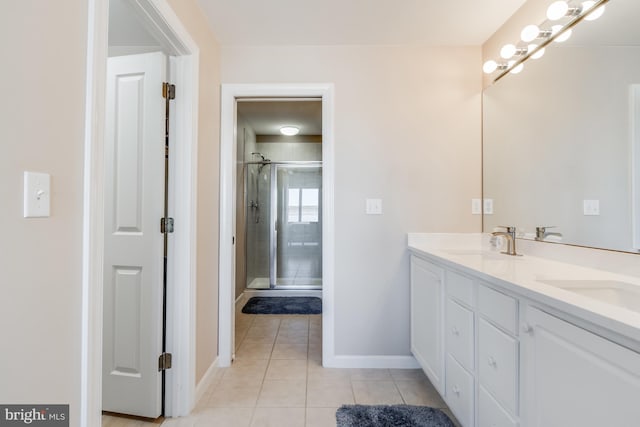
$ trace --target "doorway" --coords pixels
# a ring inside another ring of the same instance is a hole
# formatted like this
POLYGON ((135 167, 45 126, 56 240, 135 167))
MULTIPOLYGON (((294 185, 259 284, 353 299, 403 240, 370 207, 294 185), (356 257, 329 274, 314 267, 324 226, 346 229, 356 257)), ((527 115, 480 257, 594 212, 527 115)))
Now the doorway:
POLYGON ((322 290, 322 99, 275 99, 238 100, 237 123, 236 239, 236 300, 243 294, 252 294, 262 290, 322 290), (282 128, 293 130, 296 135, 282 135, 282 128))
MULTIPOLYGON (((83 312, 81 420, 81 425, 100 425, 102 406, 102 364, 103 309, 105 305, 103 266, 105 262, 105 221, 103 200, 109 186, 105 171, 107 150, 105 145, 106 119, 106 107, 107 57, 162 51, 170 58, 160 68, 172 76, 180 95, 176 97, 174 107, 179 113, 172 116, 173 127, 170 140, 181 142, 170 147, 174 155, 169 169, 174 171, 171 182, 173 196, 167 206, 171 216, 179 222, 182 232, 173 234, 167 243, 169 253, 175 254, 168 262, 166 319, 167 347, 173 355, 173 364, 166 376, 166 401, 165 416, 177 416, 189 414, 195 400, 195 337, 194 297, 195 293, 195 242, 192 238, 195 228, 195 174, 197 130, 198 48, 165 0, 91 0, 89 7, 90 16, 89 29, 86 127, 85 142, 85 186, 83 304, 83 312), (155 41, 141 46, 134 42, 107 48, 109 37, 109 11, 117 10, 120 6, 126 7, 125 19, 135 19, 137 25, 133 31, 150 37, 155 41), (179 288, 171 285, 177 281, 184 285, 179 288)), ((122 288, 128 290, 133 302, 138 294, 124 283, 135 284, 136 270, 123 268, 121 277, 132 280, 124 280, 122 288)), ((142 329, 131 328, 130 341, 142 329)), ((158 369, 159 355, 153 355, 153 365, 158 369)), ((160 233, 160 217, 152 225, 160 233)), ((130 375, 134 377, 139 374, 131 370, 130 375)))
MULTIPOLYGON (((330 366, 335 362, 334 341, 334 311, 333 307, 334 283, 334 223, 333 114, 333 84, 250 84, 222 85, 221 144, 221 191, 220 238, 219 347, 218 365, 222 367, 230 366, 234 357, 235 339, 235 318, 237 259, 236 237, 238 204, 242 205, 243 192, 237 190, 244 175, 244 159, 239 158, 238 153, 238 105, 244 102, 260 100, 279 99, 315 100, 321 103, 322 118, 321 131, 322 144, 321 151, 321 163, 306 166, 316 167, 314 173, 321 183, 316 187, 318 200, 316 207, 321 224, 321 239, 310 240, 306 248, 312 248, 314 242, 320 246, 318 261, 320 265, 319 271, 323 304, 322 325, 322 357, 324 366, 330 366)), ((285 182, 285 177, 303 172, 274 161, 260 152, 260 157, 254 154, 253 168, 258 169, 264 164, 260 174, 267 173, 270 188, 277 187, 261 202, 264 213, 267 198, 270 212, 276 211, 270 218, 277 216, 277 194, 278 170, 281 175, 280 182, 285 182), (271 203, 273 193, 275 198, 276 203, 271 203)), ((289 200, 281 208, 280 218, 285 218, 286 209, 291 205, 291 219, 297 205, 298 213, 296 221, 301 222, 301 191, 303 187, 290 185, 290 189, 298 189, 298 201, 294 202, 295 191, 283 193, 284 187, 280 191, 280 201, 289 200)), ((278 288, 277 255, 269 258, 269 276, 269 292, 289 292, 272 289, 271 284, 278 288)), ((270 251, 277 251, 278 233, 270 233, 270 251)), ((249 206, 244 220, 253 215, 249 206)), ((292 239, 291 243, 304 244, 304 240, 292 239)), ((286 265, 280 264, 280 271, 286 271, 286 265)), ((288 279, 291 284, 291 277, 282 277, 288 279)), ((296 277, 294 273, 293 285, 296 277)))

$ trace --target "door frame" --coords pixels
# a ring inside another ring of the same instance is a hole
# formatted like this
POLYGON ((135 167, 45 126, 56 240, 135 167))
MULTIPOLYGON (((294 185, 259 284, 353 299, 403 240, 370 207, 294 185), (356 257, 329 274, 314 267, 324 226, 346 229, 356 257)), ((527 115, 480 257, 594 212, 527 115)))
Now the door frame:
POLYGON ((220 211, 219 282, 219 323, 218 366, 227 367, 231 365, 234 352, 235 292, 235 219, 236 209, 235 202, 236 194, 235 181, 237 165, 237 142, 236 138, 237 126, 237 98, 320 98, 322 102, 323 219, 323 259, 322 263, 323 279, 322 293, 323 305, 322 321, 323 333, 323 366, 328 367, 336 366, 334 331, 335 322, 334 318, 335 230, 334 205, 334 86, 331 82, 317 84, 221 84, 221 140, 220 163, 220 211))
MULTIPOLYGON (((167 372, 166 416, 180 416, 189 414, 195 403, 195 312, 197 155, 199 48, 166 0, 133 0, 129 3, 147 30, 154 34, 170 57, 170 74, 179 91, 175 101, 175 141, 180 141, 173 150, 173 180, 170 209, 178 220, 177 229, 186 231, 173 234, 169 248, 173 255, 169 261, 168 284, 181 283, 185 285, 178 289, 171 285, 167 298, 167 344, 174 357, 173 368, 167 372)), ((109 0, 89 0, 87 45, 84 152, 83 225, 81 341, 80 410, 80 425, 101 425, 102 394, 103 265, 104 225, 104 139, 106 104, 106 71, 107 61, 109 0)))

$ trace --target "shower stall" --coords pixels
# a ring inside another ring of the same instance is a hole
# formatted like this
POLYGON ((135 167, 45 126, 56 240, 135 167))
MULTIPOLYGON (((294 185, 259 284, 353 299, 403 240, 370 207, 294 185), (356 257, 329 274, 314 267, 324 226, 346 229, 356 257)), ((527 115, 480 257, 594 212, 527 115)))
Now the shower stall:
POLYGON ((260 155, 262 160, 243 163, 245 223, 245 249, 246 289, 322 289, 322 161, 271 161, 260 155))

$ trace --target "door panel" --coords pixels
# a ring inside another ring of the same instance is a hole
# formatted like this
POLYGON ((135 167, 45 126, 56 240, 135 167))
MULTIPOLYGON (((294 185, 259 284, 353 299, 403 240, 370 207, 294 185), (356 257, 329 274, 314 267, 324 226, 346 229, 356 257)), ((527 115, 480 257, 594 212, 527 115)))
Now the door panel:
POLYGON ((107 76, 107 108, 105 150, 105 241, 104 292, 103 371, 103 410, 152 418, 158 417, 161 412, 161 374, 158 370, 158 358, 161 352, 162 332, 163 242, 159 227, 163 215, 164 183, 164 102, 162 96, 162 83, 165 79, 166 57, 160 53, 109 58, 107 76))

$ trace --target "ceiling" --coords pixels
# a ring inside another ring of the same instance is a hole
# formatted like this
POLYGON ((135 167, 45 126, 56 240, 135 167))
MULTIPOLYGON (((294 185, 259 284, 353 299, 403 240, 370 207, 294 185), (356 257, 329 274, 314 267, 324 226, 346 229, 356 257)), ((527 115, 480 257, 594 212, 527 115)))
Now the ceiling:
POLYGON ((159 44, 153 36, 143 26, 132 8, 126 4, 128 0, 109 0, 109 46, 159 46, 159 44))
POLYGON ((257 135, 280 135, 280 127, 287 125, 297 126, 300 130, 300 135, 322 135, 322 104, 320 100, 260 100, 256 101, 242 101, 238 102, 237 107, 238 114, 246 120, 257 135))
POLYGON ((209 21, 218 40, 224 46, 261 45, 358 45, 413 44, 437 46, 474 46, 483 44, 526 0, 270 0, 198 0, 209 21))

